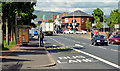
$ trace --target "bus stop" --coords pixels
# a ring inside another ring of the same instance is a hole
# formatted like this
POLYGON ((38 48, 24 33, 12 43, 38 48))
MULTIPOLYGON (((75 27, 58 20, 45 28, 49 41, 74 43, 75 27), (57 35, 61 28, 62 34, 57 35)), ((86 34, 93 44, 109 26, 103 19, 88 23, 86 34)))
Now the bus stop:
POLYGON ((17 45, 24 44, 30 43, 29 42, 29 32, 30 26, 28 25, 19 25, 17 26, 16 39, 17 45))

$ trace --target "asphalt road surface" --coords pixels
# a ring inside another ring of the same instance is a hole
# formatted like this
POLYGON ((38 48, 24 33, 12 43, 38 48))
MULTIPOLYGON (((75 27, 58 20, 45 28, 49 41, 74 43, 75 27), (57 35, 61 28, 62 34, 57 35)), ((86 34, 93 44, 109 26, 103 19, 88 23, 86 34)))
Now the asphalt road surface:
POLYGON ((51 54, 53 58, 56 62, 57 64, 57 68, 60 69, 116 69, 120 67, 118 66, 120 62, 118 60, 119 55, 120 51, 118 50, 119 46, 120 45, 113 45, 109 44, 108 46, 95 46, 91 45, 90 39, 80 38, 79 35, 71 34, 61 34, 61 35, 45 36, 45 40, 44 38, 46 44, 45 45, 45 46, 47 49, 51 54))

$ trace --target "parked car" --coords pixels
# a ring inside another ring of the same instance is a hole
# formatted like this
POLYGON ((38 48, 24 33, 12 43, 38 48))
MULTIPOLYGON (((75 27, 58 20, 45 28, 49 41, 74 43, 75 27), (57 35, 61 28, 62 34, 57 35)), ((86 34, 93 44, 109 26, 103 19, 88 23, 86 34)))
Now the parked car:
POLYGON ((38 32, 36 30, 34 33, 34 36, 38 35, 38 32))
POLYGON ((63 33, 63 29, 61 29, 60 28, 59 33, 63 33))
POLYGON ((66 30, 62 33, 65 34, 73 34, 75 32, 72 30, 66 30))
POLYGON ((91 44, 94 45, 101 45, 106 44, 104 45, 108 46, 108 42, 104 35, 94 35, 92 39, 91 40, 91 44))
POLYGON ((109 43, 113 43, 112 44, 116 43, 120 43, 120 35, 111 35, 109 38, 109 43))
POLYGON ((79 34, 87 34, 87 31, 81 30, 82 31, 77 31, 74 33, 79 34))

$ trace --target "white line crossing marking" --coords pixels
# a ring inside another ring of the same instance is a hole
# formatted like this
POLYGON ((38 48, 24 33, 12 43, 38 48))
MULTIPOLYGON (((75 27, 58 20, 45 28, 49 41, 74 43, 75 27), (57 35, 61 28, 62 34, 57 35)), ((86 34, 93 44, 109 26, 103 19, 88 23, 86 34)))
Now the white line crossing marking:
POLYGON ((84 46, 77 44, 75 44, 75 46, 81 47, 85 47, 84 46))
POLYGON ((76 51, 84 54, 94 58, 100 61, 112 66, 116 68, 120 69, 120 66, 116 64, 106 60, 96 56, 86 52, 73 48, 72 49, 76 51))

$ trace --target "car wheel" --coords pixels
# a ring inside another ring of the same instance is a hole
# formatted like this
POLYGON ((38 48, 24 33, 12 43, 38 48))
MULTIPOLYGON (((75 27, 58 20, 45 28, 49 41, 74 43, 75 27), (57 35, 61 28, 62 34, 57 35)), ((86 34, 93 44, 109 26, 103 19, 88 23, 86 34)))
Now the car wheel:
POLYGON ((96 46, 96 42, 94 42, 93 45, 96 46))
POLYGON ((108 41, 108 44, 110 44, 110 41, 108 41))
POLYGON ((92 45, 95 43, 91 42, 91 46, 92 45))
POLYGON ((110 42, 113 44, 114 44, 114 41, 110 42))
POLYGON ((108 43, 106 43, 106 46, 108 46, 108 43))

